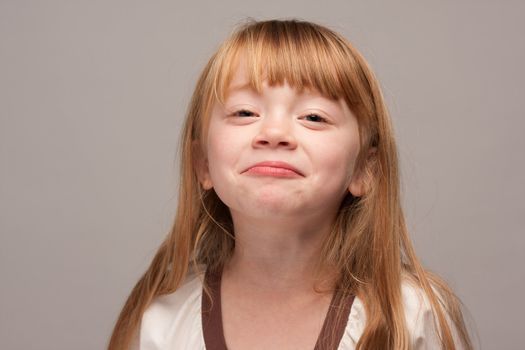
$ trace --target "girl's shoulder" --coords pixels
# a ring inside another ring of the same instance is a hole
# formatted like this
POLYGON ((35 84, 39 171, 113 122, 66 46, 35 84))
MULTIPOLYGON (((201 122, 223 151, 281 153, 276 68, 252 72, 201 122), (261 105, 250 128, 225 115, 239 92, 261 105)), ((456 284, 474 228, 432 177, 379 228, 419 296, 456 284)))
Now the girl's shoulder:
MULTIPOLYGON (((437 325, 437 319, 435 319, 433 310, 429 298, 421 287, 411 280, 407 278, 402 281, 401 289, 402 299, 406 323, 413 349, 428 349, 441 348, 437 325)), ((366 325, 366 316, 365 305, 362 299, 356 296, 353 302, 344 336, 341 343, 339 350, 354 349, 362 334, 366 325)), ((447 318, 448 323, 451 327, 455 336, 451 320, 447 318)), ((458 337, 455 337, 455 343, 459 344, 458 337)), ((434 289, 438 296, 439 298, 439 293, 434 289)))
POLYGON ((190 300, 192 301, 201 294, 204 275, 204 271, 198 270, 196 271, 190 268, 188 271, 184 280, 178 288, 172 293, 155 297, 152 301, 147 310, 158 309, 178 309, 184 305, 190 300))
MULTIPOLYGON (((412 342, 416 349, 422 345, 426 345, 422 348, 428 348, 433 344, 439 349, 440 341, 437 331, 437 320, 434 316, 434 312, 429 298, 422 288, 413 281, 409 279, 405 279, 402 284, 401 289, 406 322, 412 342)), ((439 297, 439 293, 434 289, 435 294, 439 297)))
POLYGON ((176 345, 176 348, 200 349, 202 337, 201 312, 201 305, 203 278, 203 272, 197 271, 189 270, 184 282, 172 293, 155 297, 147 308, 142 317, 139 337, 140 349, 160 349, 169 348, 176 345))

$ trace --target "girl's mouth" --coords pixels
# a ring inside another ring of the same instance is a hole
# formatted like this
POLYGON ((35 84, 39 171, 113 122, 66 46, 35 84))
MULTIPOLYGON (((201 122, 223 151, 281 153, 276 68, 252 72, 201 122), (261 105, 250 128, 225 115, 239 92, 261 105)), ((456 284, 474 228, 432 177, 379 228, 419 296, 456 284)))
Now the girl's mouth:
POLYGON ((279 161, 264 161, 255 164, 251 166, 242 173, 267 176, 288 177, 302 177, 304 176, 301 172, 291 165, 285 162, 279 161))

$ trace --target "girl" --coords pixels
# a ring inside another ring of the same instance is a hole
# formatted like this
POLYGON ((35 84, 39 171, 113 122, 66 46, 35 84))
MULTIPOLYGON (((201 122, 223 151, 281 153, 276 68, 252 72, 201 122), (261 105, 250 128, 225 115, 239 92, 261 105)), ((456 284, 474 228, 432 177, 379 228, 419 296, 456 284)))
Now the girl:
POLYGON ((227 39, 209 61, 199 79, 190 104, 181 143, 181 180, 178 209, 172 230, 160 247, 147 271, 133 289, 117 321, 108 349, 341 349, 472 349, 461 313, 459 301, 441 279, 423 269, 409 239, 400 202, 397 153, 389 118, 378 83, 364 58, 345 38, 323 26, 298 20, 271 20, 245 23, 227 39))

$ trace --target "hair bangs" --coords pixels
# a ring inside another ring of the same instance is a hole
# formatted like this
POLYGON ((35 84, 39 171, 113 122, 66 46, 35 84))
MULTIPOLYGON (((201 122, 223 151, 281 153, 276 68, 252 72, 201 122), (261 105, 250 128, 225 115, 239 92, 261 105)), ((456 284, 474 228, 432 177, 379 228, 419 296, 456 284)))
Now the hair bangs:
POLYGON ((215 96, 222 104, 226 99, 230 83, 241 58, 246 65, 249 86, 260 93, 263 81, 267 81, 270 86, 279 85, 286 83, 300 92, 304 90, 316 90, 324 96, 335 100, 348 95, 350 81, 340 79, 350 75, 347 56, 342 52, 343 48, 338 45, 338 38, 328 31, 321 31, 314 26, 299 25, 295 22, 271 22, 245 25, 222 50, 214 86, 215 96))

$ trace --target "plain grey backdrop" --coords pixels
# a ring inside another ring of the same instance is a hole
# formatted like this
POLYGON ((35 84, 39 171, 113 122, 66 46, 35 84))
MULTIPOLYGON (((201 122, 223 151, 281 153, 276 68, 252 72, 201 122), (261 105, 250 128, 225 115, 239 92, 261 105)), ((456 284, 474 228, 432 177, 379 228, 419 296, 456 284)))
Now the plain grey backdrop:
POLYGON ((0 0, 0 349, 103 349, 123 303, 169 229, 175 213, 178 176, 176 153, 180 127, 198 74, 221 40, 243 19, 297 18, 315 21, 342 33, 363 53, 375 71, 383 87, 395 127, 401 160, 403 200, 412 237, 423 263, 448 281, 467 307, 471 326, 483 349, 523 349, 525 277, 524 235, 525 215, 524 113, 525 9, 523 1, 247 1, 14 1, 0 0))

